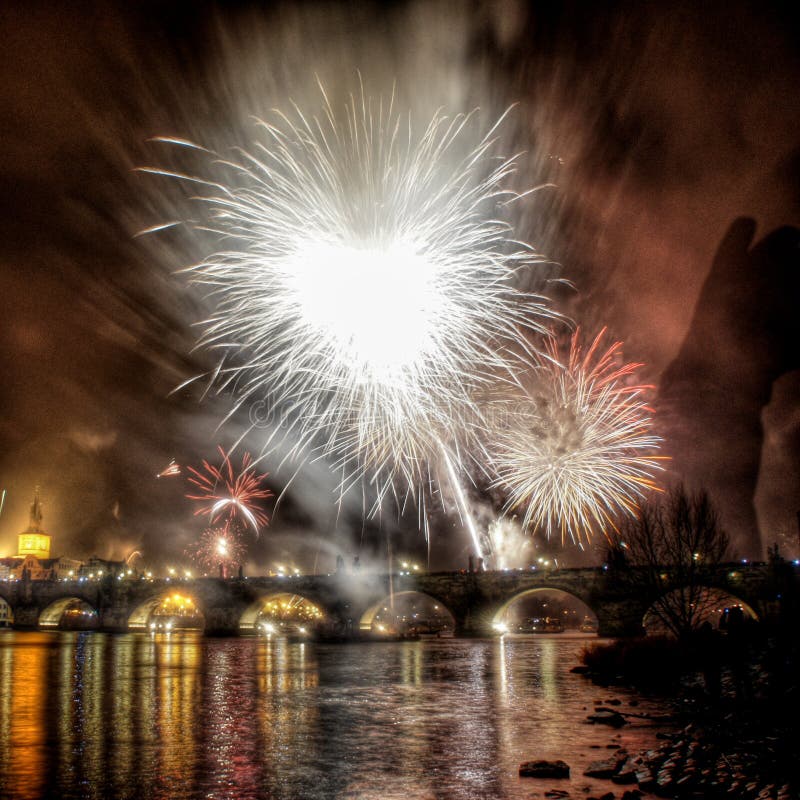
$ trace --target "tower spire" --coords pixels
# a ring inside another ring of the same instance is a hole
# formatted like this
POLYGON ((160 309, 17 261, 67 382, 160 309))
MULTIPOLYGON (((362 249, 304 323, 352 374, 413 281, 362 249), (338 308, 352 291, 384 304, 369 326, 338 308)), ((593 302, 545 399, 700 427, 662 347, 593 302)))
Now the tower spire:
POLYGON ((34 499, 30 509, 29 530, 33 532, 41 532, 42 528, 43 515, 40 497, 40 487, 37 485, 35 489, 34 499))
POLYGON ((30 555, 40 559, 50 559, 51 538, 42 528, 43 515, 40 497, 40 488, 37 484, 35 489, 34 498, 30 508, 29 527, 18 535, 18 558, 23 558, 30 555))

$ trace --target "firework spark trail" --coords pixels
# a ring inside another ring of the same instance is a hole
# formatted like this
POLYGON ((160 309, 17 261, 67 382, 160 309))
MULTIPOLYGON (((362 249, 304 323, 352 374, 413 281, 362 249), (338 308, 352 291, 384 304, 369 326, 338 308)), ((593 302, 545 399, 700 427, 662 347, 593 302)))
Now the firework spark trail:
POLYGON ((156 476, 156 478, 169 477, 176 476, 181 474, 181 470, 179 466, 173 458, 166 467, 160 472, 156 476))
POLYGON ((467 505, 467 501, 454 466, 450 457, 446 450, 443 449, 443 459, 446 465, 451 485, 456 497, 459 508, 459 513, 466 525, 473 543, 475 554, 478 559, 483 559, 484 555, 476 525, 467 505))
MULTIPOLYGON (((146 171, 182 179, 202 188, 199 200, 206 219, 198 227, 219 237, 227 246, 188 270, 194 282, 206 288, 216 310, 206 322, 201 344, 224 354, 212 378, 219 391, 231 390, 236 398, 234 409, 257 406, 276 423, 263 448, 269 452, 283 432, 290 456, 327 457, 342 474, 341 494, 364 477, 376 489, 375 513, 385 496, 418 495, 444 442, 456 459, 457 443, 484 425, 474 395, 511 367, 512 352, 525 349, 526 336, 545 333, 545 325, 554 316, 541 297, 515 290, 516 273, 540 261, 530 247, 515 240, 508 224, 499 218, 507 204, 520 196, 504 187, 515 169, 514 162, 492 154, 498 122, 475 146, 468 145, 474 124, 471 114, 450 119, 437 112, 421 135, 389 104, 351 97, 339 118, 323 92, 322 117, 306 117, 296 105, 290 114, 276 113, 276 122, 259 122, 261 137, 251 151, 214 162, 221 175, 215 180, 155 168, 146 171)), ((208 162, 211 154, 190 143, 172 138, 161 140, 192 149, 208 162)))
POLYGON ((194 511, 195 515, 207 514, 212 523, 226 511, 229 520, 235 519, 237 515, 242 515, 258 535, 260 528, 268 524, 269 518, 259 502, 272 497, 272 492, 262 485, 268 474, 256 472, 249 452, 243 455, 240 471, 236 472, 229 457, 220 446, 219 451, 222 461, 220 466, 211 465, 208 461, 203 461, 203 472, 188 466, 190 474, 188 481, 198 489, 193 493, 188 493, 186 498, 204 503, 194 511))
POLYGON ((496 484, 508 491, 507 509, 524 508, 524 528, 544 531, 548 537, 558 528, 562 541, 568 536, 574 541, 589 540, 595 531, 612 529, 617 513, 634 513, 645 492, 656 487, 652 478, 661 467, 656 453, 661 440, 650 431, 652 413, 643 396, 650 387, 628 383, 641 364, 616 364, 622 343, 617 342, 600 354, 599 350, 604 329, 584 353, 578 343, 579 331, 573 335, 566 365, 558 364, 558 349, 554 339, 549 357, 538 360, 533 391, 512 409, 508 422, 495 436, 494 459, 498 477, 496 484))

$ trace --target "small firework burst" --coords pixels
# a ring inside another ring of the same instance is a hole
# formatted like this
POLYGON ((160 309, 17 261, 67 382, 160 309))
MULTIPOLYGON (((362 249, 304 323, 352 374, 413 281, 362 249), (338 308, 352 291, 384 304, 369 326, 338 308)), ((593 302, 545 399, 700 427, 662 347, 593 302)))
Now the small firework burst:
POLYGON ((223 517, 232 522, 240 518, 253 527, 257 535, 260 529, 268 524, 269 518, 261 503, 272 497, 272 492, 263 485, 268 474, 257 471, 248 452, 243 455, 240 469, 236 471, 229 457, 220 446, 218 449, 222 460, 219 467, 203 460, 202 471, 188 466, 190 474, 188 480, 195 488, 186 497, 202 504, 194 511, 195 515, 208 515, 210 524, 223 517))
POLYGON ((208 571, 215 571, 219 569, 223 575, 228 575, 236 568, 244 563, 246 548, 244 544, 241 529, 235 521, 229 521, 224 526, 208 528, 203 533, 198 541, 187 551, 187 555, 202 568, 208 571))

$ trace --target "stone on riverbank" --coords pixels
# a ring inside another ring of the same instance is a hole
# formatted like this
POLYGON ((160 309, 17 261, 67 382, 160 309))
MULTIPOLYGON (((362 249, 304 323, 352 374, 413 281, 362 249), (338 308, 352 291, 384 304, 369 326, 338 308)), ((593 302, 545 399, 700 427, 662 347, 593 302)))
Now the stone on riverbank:
MULTIPOLYGON (((722 751, 718 743, 719 736, 687 727, 682 732, 662 737, 663 743, 659 746, 619 760, 610 780, 618 784, 638 784, 638 789, 632 789, 623 793, 622 800, 638 797, 635 792, 642 792, 662 798, 723 798, 755 800, 786 800, 800 795, 793 794, 791 784, 778 785, 765 774, 755 772, 752 768, 755 763, 750 753, 755 752, 755 742, 739 739, 736 744, 745 751, 735 749, 722 751)), ((587 777, 606 779, 612 759, 593 763, 587 771, 587 777)))
POLYGON ((624 785, 636 783, 636 765, 630 757, 621 765, 616 773, 611 776, 611 781, 616 784, 624 785))
POLYGON ((623 715, 610 709, 601 708, 596 710, 595 713, 588 715, 587 720, 594 724, 604 724, 616 728, 624 726, 627 722, 623 715))
POLYGON ((617 759, 607 759, 609 760, 597 761, 592 762, 584 772, 584 776, 592 778, 605 779, 610 779, 616 772, 621 762, 617 759))
POLYGON ((562 760, 549 761, 545 760, 534 760, 536 761, 523 762, 519 767, 519 773, 520 777, 528 777, 558 779, 566 778, 570 778, 570 767, 562 760))

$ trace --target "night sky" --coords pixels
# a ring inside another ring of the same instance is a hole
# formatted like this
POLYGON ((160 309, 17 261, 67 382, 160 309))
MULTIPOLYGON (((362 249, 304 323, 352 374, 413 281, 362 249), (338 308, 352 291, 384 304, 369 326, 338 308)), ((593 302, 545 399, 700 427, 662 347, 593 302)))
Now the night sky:
MULTIPOLYGON (((11 3, 0 9, 0 485, 8 491, 0 523, 0 552, 13 553, 36 484, 41 484, 46 528, 54 537, 54 555, 121 557, 138 547, 149 561, 176 560, 202 529, 183 496, 184 480, 154 477, 172 459, 193 463, 236 441, 248 422, 237 418, 217 430, 231 403, 225 396, 202 398, 202 384, 172 394, 183 381, 214 366, 208 354, 192 351, 205 301, 174 271, 203 256, 203 241, 178 233, 144 239, 134 234, 189 209, 187 192, 173 183, 133 171, 135 167, 166 163, 163 150, 149 138, 172 134, 221 150, 252 141, 252 120, 292 101, 317 108, 316 75, 336 101, 357 87, 359 70, 368 93, 389 95, 395 82, 398 102, 422 120, 440 106, 450 114, 478 107, 489 121, 515 103, 500 141, 505 153, 523 152, 517 188, 547 184, 517 210, 516 233, 552 260, 548 274, 572 282, 546 286, 556 305, 589 331, 605 326, 626 342, 626 358, 647 363, 645 378, 656 384, 668 373, 671 387, 653 398, 676 476, 695 484, 705 475, 741 555, 757 555, 746 514, 752 500, 748 472, 756 471, 755 510, 764 546, 780 535, 796 540, 800 490, 800 417, 796 322, 800 249, 792 232, 751 256, 747 250, 781 225, 800 225, 800 31, 779 8, 762 3, 435 3, 136 3, 11 3), (729 228, 741 216, 755 223, 740 223, 711 267, 729 228), (754 382, 745 404, 737 382, 754 382), (763 402, 764 444, 757 420, 763 402)), ((361 523, 361 498, 347 498, 340 512, 334 507, 335 478, 319 463, 296 478, 269 530, 251 548, 252 568, 290 559, 305 569, 330 567, 337 552, 370 554, 392 530, 408 552, 427 552, 414 515, 361 523)), ((442 516, 433 524, 432 566, 464 565, 467 541, 456 518, 442 516)), ((477 512, 491 515, 491 498, 473 496, 477 512)), ((293 468, 270 478, 279 492, 293 468)), ((245 444, 259 450, 258 431, 245 444)))

